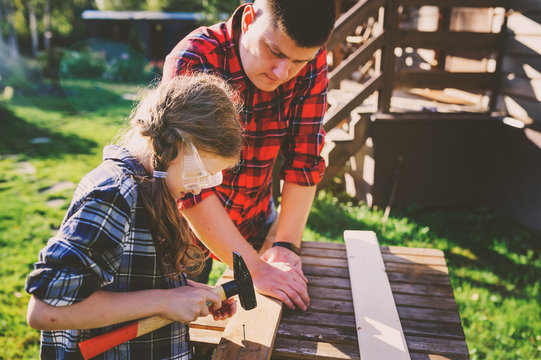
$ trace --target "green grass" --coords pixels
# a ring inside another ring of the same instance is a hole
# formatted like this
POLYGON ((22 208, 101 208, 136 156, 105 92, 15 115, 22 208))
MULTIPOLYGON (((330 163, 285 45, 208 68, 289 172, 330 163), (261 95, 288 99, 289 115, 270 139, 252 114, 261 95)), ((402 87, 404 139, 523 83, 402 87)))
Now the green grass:
MULTIPOLYGON (((111 140, 131 110, 132 102, 121 99, 123 93, 138 93, 138 86, 84 81, 63 82, 63 94, 53 92, 48 95, 25 96, 17 95, 8 103, 0 103, 0 247, 0 359, 32 359, 38 357, 39 332, 29 328, 24 320, 28 296, 24 291, 24 282, 40 250, 61 222, 73 192, 72 187, 54 192, 43 191, 60 182, 76 183, 90 170, 99 164, 103 146, 111 140), (51 142, 34 144, 31 140, 40 137, 48 137, 51 142), (47 206, 48 200, 61 200, 60 208, 47 206)), ((540 298, 541 268, 539 236, 509 220, 497 218, 485 209, 428 212, 415 208, 392 212, 385 232, 381 232, 383 213, 322 192, 316 198, 303 239, 321 241, 342 241, 343 229, 375 230, 381 244, 438 248, 445 252, 472 359, 535 359, 541 357, 541 311, 540 298)), ((215 264, 210 281, 215 281, 223 269, 223 265, 215 264)))
POLYGON ((24 282, 40 250, 58 227, 68 207, 74 188, 69 188, 54 192, 44 191, 60 182, 71 182, 75 185, 89 171, 100 163, 103 146, 112 139, 129 113, 132 103, 121 98, 124 92, 137 93, 139 87, 104 83, 95 84, 87 80, 64 84, 64 91, 75 95, 69 100, 59 94, 54 95, 16 96, 8 103, 0 103, 0 202, 0 275, 2 280, 0 287, 0 359, 30 359, 38 357, 39 332, 29 328, 25 322, 26 305, 29 297, 24 291, 24 282), (48 207, 47 201, 57 199, 63 200, 59 207, 48 207), (34 138, 49 138, 49 143, 32 143, 34 138), (93 91, 82 91, 89 88, 93 91))

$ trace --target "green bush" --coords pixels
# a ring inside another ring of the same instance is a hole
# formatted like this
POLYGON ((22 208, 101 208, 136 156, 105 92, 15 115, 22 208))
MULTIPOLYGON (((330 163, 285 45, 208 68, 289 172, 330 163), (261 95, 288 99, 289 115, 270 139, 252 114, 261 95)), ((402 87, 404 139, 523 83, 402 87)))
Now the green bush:
POLYGON ((123 82, 140 82, 149 80, 149 73, 144 69, 148 62, 146 58, 141 54, 135 51, 126 48, 126 51, 116 54, 108 61, 105 73, 103 74, 105 79, 123 82))
POLYGON ((87 49, 83 49, 81 50, 69 50, 65 52, 60 63, 60 76, 67 78, 95 78, 101 78, 107 68, 107 64, 104 53, 97 52, 87 49))
POLYGON ((76 44, 66 51, 60 63, 59 77, 62 79, 103 79, 112 81, 127 82, 148 82, 152 77, 151 72, 146 69, 148 66, 148 61, 145 56, 128 45, 123 43, 108 40, 98 39, 91 39, 76 44))

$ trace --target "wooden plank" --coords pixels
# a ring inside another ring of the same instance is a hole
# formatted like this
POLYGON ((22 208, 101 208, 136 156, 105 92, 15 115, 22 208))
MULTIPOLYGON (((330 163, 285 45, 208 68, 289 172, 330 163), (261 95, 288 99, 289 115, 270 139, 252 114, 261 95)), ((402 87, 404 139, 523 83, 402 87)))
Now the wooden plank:
POLYGON ((349 279, 333 277, 325 276, 318 276, 306 275, 310 285, 313 285, 321 287, 326 287, 332 289, 350 289, 351 287, 349 279))
POLYGON ((375 52, 383 46, 385 37, 385 33, 384 32, 375 37, 371 38, 356 50, 337 66, 329 75, 329 89, 338 88, 340 87, 340 82, 350 76, 354 70, 365 63, 373 57, 375 52))
POLYGON ((399 282, 408 283, 423 284, 432 285, 451 286, 449 278, 447 275, 439 274, 431 274, 415 273, 414 271, 401 273, 388 271, 387 274, 390 282, 395 283, 401 283, 399 282))
POLYGON ((327 287, 321 287, 311 284, 308 288, 308 293, 311 298, 323 299, 351 301, 352 297, 351 296, 351 289, 333 289, 332 291, 327 287))
POLYGON ((495 73, 473 73, 454 73, 439 71, 424 72, 412 71, 407 72, 397 72, 395 76, 395 89, 404 88, 423 88, 442 89, 447 88, 470 89, 491 89, 496 80, 495 73))
POLYGON ((324 276, 329 276, 345 278, 349 279, 349 275, 347 267, 331 268, 327 267, 323 268, 316 265, 312 265, 303 263, 302 268, 305 275, 324 276))
POLYGON ((414 7, 427 6, 454 7, 463 7, 482 8, 505 7, 509 0, 454 0, 451 2, 439 0, 399 0, 399 4, 405 6, 410 6, 414 7))
POLYGON ((527 13, 514 12, 509 15, 507 25, 507 34, 541 36, 541 30, 540 32, 541 24, 541 12, 537 13, 527 13))
POLYGON ((462 32, 446 31, 429 32, 410 30, 398 30, 394 42, 394 47, 408 47, 430 49, 461 50, 491 50, 496 51, 499 45, 500 37, 500 33, 484 33, 460 31, 462 32))
POLYGON ((309 308, 308 306, 308 311, 336 313, 354 315, 353 304, 351 299, 345 300, 340 300, 325 298, 326 299, 316 298, 311 298, 309 308))
POLYGON ((303 253, 305 248, 308 249, 315 249, 334 250, 341 250, 345 251, 345 243, 327 242, 306 241, 302 241, 302 247, 303 253))
POLYGON ((375 91, 378 90, 381 84, 382 74, 379 74, 374 76, 364 84, 359 92, 354 96, 350 102, 341 106, 334 110, 332 109, 325 114, 324 121, 324 130, 329 131, 337 125, 344 119, 350 116, 350 113, 357 107, 362 104, 365 99, 375 91))
POLYGON ((416 352, 421 352, 439 355, 462 356, 469 356, 469 352, 466 343, 462 341, 446 339, 434 339, 425 337, 409 336, 405 336, 409 347, 416 352))
POLYGON ((275 299, 256 293, 257 308, 247 311, 239 306, 236 315, 229 320, 213 356, 213 360, 252 359, 269 359, 271 355, 276 333, 282 312, 282 303, 275 299))
POLYGON ((457 355, 447 356, 438 355, 422 353, 410 352, 411 359, 414 360, 465 360, 469 359, 469 356, 461 356, 457 355))
POLYGON ((318 313, 312 312, 290 311, 284 311, 282 318, 282 322, 286 323, 309 324, 317 325, 322 326, 329 326, 337 328, 355 328, 355 319, 351 315, 345 314, 338 314, 318 313))
POLYGON ((332 343, 350 344, 351 345, 357 346, 357 337, 355 327, 346 328, 324 327, 319 325, 297 324, 284 322, 280 324, 277 335, 279 337, 286 337, 290 339, 295 339, 313 341, 322 341, 332 343))
POLYGON ((448 270, 447 266, 428 265, 406 264, 394 263, 390 263, 385 265, 388 272, 413 272, 417 274, 448 274, 448 270))
POLYGON ((315 257, 322 258, 330 258, 345 259, 346 251, 345 253, 345 248, 343 249, 326 249, 323 251, 319 248, 314 248, 306 247, 302 249, 302 255, 305 256, 315 257))
POLYGON ((273 359, 307 359, 322 358, 330 360, 346 359, 351 360, 360 360, 359 351, 357 345, 337 344, 319 341, 305 341, 280 337, 278 337, 275 344, 273 354, 273 359))
POLYGON ((347 268, 347 263, 346 261, 342 259, 330 258, 324 258, 305 256, 301 256, 302 262, 303 264, 312 265, 316 265, 324 267, 340 267, 347 268))
POLYGON ((391 290, 375 233, 368 231, 345 231, 344 235, 347 253, 355 314, 355 319, 359 344, 360 355, 363 360, 382 359, 410 359, 408 350, 391 290))
POLYGON ((461 324, 437 323, 425 322, 421 322, 414 320, 401 320, 402 327, 405 335, 418 336, 424 337, 460 340, 464 341, 465 337, 461 324))
POLYGON ((331 50, 338 46, 340 42, 344 41, 347 35, 353 34, 356 28, 361 25, 370 17, 375 15, 378 8, 382 6, 387 0, 360 0, 355 3, 348 11, 342 14, 336 22, 334 29, 327 43, 327 48, 331 50))
POLYGON ((190 334, 190 341, 196 345, 212 345, 216 346, 219 344, 223 331, 224 330, 214 330, 206 329, 194 328, 190 326, 189 332, 190 334))
POLYGON ((446 265, 445 259, 441 257, 429 256, 422 256, 402 254, 382 254, 384 260, 386 264, 389 263, 403 263, 410 264, 431 265, 446 265))
MULTIPOLYGON (((417 248, 413 247, 391 246, 380 246, 381 254, 404 254, 424 256, 444 256, 443 250, 432 248, 417 248)), ((305 250, 311 249, 332 250, 333 252, 340 251, 346 251, 345 243, 327 242, 307 241, 303 241, 302 246, 303 251, 305 250)), ((475 118, 476 114, 467 115, 467 119, 471 119, 472 115, 475 118)), ((485 115, 482 116, 489 121, 494 121, 485 115)), ((424 114, 413 116, 416 118, 424 114)))
POLYGON ((422 308, 431 309, 452 310, 458 312, 456 301, 452 298, 447 298, 428 296, 423 296, 412 294, 393 294, 397 306, 404 306, 422 308))
POLYGON ((213 315, 209 315, 205 317, 200 317, 195 321, 190 324, 191 327, 203 329, 213 329, 220 330, 224 330, 229 320, 230 319, 215 321, 212 316, 213 315))
POLYGON ((401 254, 408 255, 431 256, 439 256, 444 257, 444 252, 438 249, 426 248, 411 248, 407 247, 389 246, 381 246, 380 248, 382 254, 401 254))
MULTIPOLYGON (((322 257, 345 258, 346 255, 345 244, 341 243, 313 242, 304 241, 302 247, 302 254, 310 256, 322 257)), ((425 256, 444 257, 444 252, 438 249, 426 248, 414 248, 394 246, 380 246, 381 254, 410 255, 425 256)))
POLYGON ((453 297, 453 293, 452 289, 446 286, 437 286, 416 284, 391 283, 391 287, 394 294, 405 294, 431 296, 439 296, 448 298, 453 297))
POLYGON ((451 310, 427 309, 412 308, 410 307, 397 306, 397 310, 401 320, 407 320, 424 321, 431 322, 448 323, 461 324, 460 316, 457 311, 451 310))

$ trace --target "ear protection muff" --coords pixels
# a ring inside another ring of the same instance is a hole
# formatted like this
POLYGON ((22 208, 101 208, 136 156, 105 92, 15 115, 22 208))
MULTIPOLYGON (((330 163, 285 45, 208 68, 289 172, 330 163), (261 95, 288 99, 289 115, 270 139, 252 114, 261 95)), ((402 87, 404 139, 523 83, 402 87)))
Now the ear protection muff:
POLYGON ((242 19, 242 31, 245 32, 247 31, 249 26, 253 21, 255 18, 255 12, 253 8, 253 5, 250 4, 245 7, 243 12, 242 19))

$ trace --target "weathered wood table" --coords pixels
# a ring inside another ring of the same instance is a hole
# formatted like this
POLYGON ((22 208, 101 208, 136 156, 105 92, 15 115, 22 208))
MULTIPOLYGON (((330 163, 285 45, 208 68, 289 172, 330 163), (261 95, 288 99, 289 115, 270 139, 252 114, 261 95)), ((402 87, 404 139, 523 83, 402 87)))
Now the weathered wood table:
MULTIPOLYGON (((352 296, 345 245, 338 243, 303 242, 302 247, 303 270, 309 281, 308 291, 312 302, 307 312, 293 311, 284 308, 272 350, 271 359, 360 359, 352 296)), ((470 359, 457 307, 453 294, 443 253, 439 250, 428 249, 383 246, 381 252, 410 356, 412 360, 448 360, 470 359)), ((199 320, 191 325, 190 334, 192 342, 203 345, 217 346, 227 322, 214 322, 211 317, 199 320)), ((261 327, 267 326, 262 320, 261 327)))

